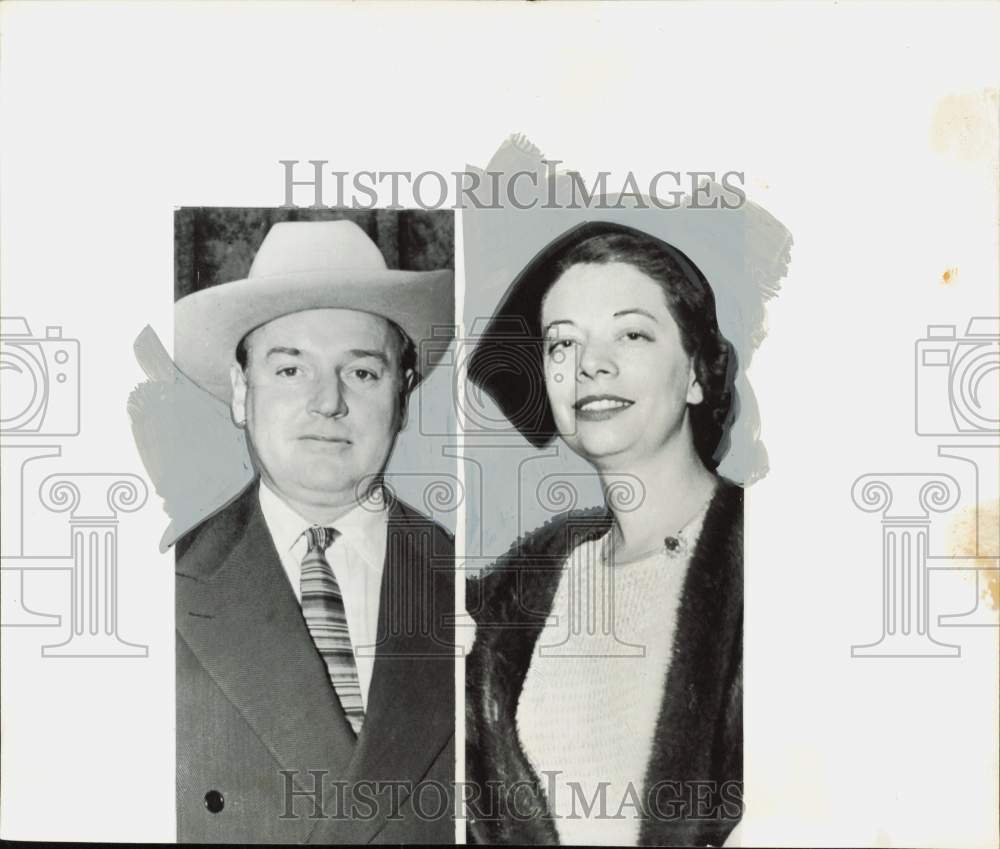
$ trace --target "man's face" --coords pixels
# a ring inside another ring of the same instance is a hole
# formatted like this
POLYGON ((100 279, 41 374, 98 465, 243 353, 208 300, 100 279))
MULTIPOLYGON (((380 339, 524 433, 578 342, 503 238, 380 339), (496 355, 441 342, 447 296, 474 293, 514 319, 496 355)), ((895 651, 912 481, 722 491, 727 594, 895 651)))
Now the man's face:
POLYGON ((232 408, 235 421, 245 420, 249 438, 264 480, 289 503, 302 509, 321 511, 347 506, 364 494, 358 486, 384 469, 400 426, 403 382, 412 376, 400 374, 401 339, 384 318, 360 311, 336 309, 315 309, 284 315, 252 331, 246 339, 248 354, 246 372, 234 363, 232 370, 233 397, 232 408))

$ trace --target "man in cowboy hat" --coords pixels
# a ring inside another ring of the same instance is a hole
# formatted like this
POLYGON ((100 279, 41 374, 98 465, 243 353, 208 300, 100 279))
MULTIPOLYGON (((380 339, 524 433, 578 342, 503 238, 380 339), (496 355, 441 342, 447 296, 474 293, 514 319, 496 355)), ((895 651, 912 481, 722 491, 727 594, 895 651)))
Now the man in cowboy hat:
POLYGON ((407 395, 437 361, 418 364, 414 348, 437 327, 454 325, 452 272, 387 271, 381 252, 355 223, 337 221, 277 223, 266 236, 246 279, 205 289, 176 302, 175 351, 178 366, 196 383, 230 405, 236 424, 245 428, 259 478, 231 503, 202 523, 179 546, 176 587, 177 671, 177 839, 182 842, 453 843, 454 690, 453 675, 453 541, 446 531, 381 488, 380 478, 406 415, 407 395))

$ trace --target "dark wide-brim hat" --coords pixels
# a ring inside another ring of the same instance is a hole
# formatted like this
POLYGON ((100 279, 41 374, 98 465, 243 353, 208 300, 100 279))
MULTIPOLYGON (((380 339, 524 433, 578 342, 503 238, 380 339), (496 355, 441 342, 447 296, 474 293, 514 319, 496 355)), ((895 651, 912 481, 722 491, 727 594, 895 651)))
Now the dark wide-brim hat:
POLYGON ((574 226, 549 243, 528 263, 511 284, 482 334, 469 360, 466 378, 490 396, 510 423, 537 449, 548 445, 558 432, 546 394, 543 362, 541 316, 542 301, 556 279, 558 267, 571 250, 594 236, 627 235, 657 242, 686 274, 698 274, 690 260, 674 246, 646 232, 621 224, 604 221, 590 221, 574 226))

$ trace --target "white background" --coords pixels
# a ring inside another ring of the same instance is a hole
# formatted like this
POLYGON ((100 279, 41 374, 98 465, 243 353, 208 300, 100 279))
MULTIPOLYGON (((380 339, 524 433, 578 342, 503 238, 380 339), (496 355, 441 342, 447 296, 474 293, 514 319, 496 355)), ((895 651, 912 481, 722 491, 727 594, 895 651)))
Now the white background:
MULTIPOLYGON (((770 333, 751 366, 772 472, 749 492, 746 563, 746 842, 776 845, 988 846, 997 844, 997 630, 948 634, 964 649, 959 660, 851 660, 850 645, 877 639, 881 624, 879 516, 859 513, 850 500, 851 482, 866 471, 947 471, 931 439, 913 433, 913 344, 931 323, 964 325, 970 315, 998 315, 996 136, 984 158, 934 149, 930 129, 940 99, 997 85, 1000 18, 996 4, 699 6, 534 4, 108 5, 9 2, 0 7, 3 140, 0 265, 4 315, 25 315, 35 331, 59 323, 82 347, 82 434, 67 441, 52 470, 143 473, 125 414, 126 395, 143 376, 131 355, 132 340, 148 322, 168 345, 172 338, 173 208, 180 205, 274 206, 283 202, 281 159, 327 159, 336 170, 461 170, 469 162, 483 167, 506 135, 522 131, 548 155, 581 172, 744 171, 749 195, 783 222, 795 237, 789 276, 769 310, 770 333), (953 284, 940 282, 947 268, 960 269, 953 284)), ((48 629, 3 630, 2 829, 4 838, 171 841, 174 837, 173 557, 155 548, 167 521, 153 493, 145 509, 123 519, 120 531, 120 635, 150 645, 146 660, 42 660, 38 647, 62 638, 48 629)), ((61 595, 39 578, 37 607, 58 606, 61 595)), ((49 549, 64 551, 68 539, 54 536, 49 549)))

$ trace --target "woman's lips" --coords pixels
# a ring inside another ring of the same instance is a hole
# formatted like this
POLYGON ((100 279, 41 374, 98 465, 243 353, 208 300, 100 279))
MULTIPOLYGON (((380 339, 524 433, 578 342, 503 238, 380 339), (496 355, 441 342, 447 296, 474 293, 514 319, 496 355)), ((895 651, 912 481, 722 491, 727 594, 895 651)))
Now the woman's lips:
POLYGON ((612 395, 590 395, 578 400, 574 406, 577 419, 588 422, 607 420, 618 415, 632 406, 634 402, 628 399, 612 395))

